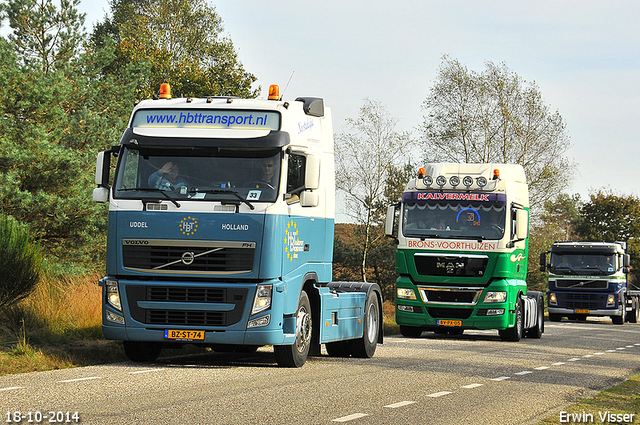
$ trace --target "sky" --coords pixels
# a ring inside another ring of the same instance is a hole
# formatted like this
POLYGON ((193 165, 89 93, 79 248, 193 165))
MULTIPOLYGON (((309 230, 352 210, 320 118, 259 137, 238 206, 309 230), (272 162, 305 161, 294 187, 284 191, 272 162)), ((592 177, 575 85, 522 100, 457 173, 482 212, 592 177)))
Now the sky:
MULTIPOLYGON (((587 200, 590 193, 602 189, 611 190, 620 195, 640 195, 640 137, 640 58, 640 2, 616 0, 601 1, 527 0, 390 1, 332 0, 309 2, 290 0, 209 0, 223 20, 226 36, 230 38, 245 69, 255 75, 265 98, 270 84, 278 84, 285 101, 301 96, 319 96, 332 109, 335 134, 347 130, 345 119, 357 117, 366 99, 379 101, 398 122, 396 130, 410 132, 417 140, 423 117, 422 104, 432 87, 444 55, 457 60, 471 71, 483 72, 487 62, 502 63, 526 81, 537 85, 547 106, 564 118, 572 146, 565 155, 577 164, 572 184, 564 191, 587 200)), ((103 19, 109 8, 107 0, 82 0, 78 8, 87 15, 87 27, 103 19)), ((422 152, 415 152, 415 160, 422 157, 422 152)))

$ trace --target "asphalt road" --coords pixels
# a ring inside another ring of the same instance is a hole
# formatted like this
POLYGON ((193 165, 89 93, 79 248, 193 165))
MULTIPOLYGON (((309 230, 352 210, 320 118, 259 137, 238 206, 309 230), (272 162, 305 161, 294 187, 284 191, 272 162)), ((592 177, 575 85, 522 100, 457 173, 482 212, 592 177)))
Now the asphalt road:
MULTIPOLYGON (((251 355, 211 353, 186 357, 170 357, 151 364, 124 363, 0 377, 0 423, 71 423, 96 424, 364 424, 538 424, 544 417, 558 415, 563 407, 580 397, 588 396, 623 381, 629 375, 640 371, 640 324, 612 325, 609 319, 590 319, 586 322, 546 323, 546 331, 541 340, 526 339, 518 343, 501 342, 496 331, 468 331, 462 336, 439 336, 425 332, 418 340, 388 335, 372 359, 353 359, 313 357, 300 369, 281 369, 275 364, 272 349, 264 348, 251 355)), ((599 412, 592 412, 597 424, 599 412)))

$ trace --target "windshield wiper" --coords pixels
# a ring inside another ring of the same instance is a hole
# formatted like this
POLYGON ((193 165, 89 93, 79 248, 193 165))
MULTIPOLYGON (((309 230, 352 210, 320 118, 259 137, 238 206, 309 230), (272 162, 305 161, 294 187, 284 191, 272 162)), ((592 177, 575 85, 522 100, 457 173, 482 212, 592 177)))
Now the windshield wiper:
POLYGON ((117 190, 120 191, 137 191, 158 192, 162 194, 162 195, 170 201, 178 208, 182 207, 181 206, 175 199, 168 194, 166 190, 157 188, 142 188, 136 187, 134 188, 122 188, 117 190))
POLYGON ((190 193, 204 193, 211 194, 232 195, 234 196, 243 203, 244 203, 252 210, 256 209, 251 203, 244 198, 236 191, 228 190, 208 189, 206 190, 190 191, 190 193))

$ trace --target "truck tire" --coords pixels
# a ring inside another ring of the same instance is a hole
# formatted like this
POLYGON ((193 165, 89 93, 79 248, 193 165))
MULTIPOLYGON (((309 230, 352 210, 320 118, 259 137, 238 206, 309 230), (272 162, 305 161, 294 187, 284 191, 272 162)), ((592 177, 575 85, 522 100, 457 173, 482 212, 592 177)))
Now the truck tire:
POLYGON ((127 341, 123 341, 123 345, 125 353, 128 359, 134 362, 154 362, 158 357, 161 351, 162 347, 161 343, 153 342, 127 341))
POLYGON ((640 307, 638 303, 639 301, 637 296, 633 297, 632 309, 631 313, 629 315, 628 319, 630 323, 638 323, 638 322, 640 318, 640 307))
POLYGON ((357 339, 348 341, 347 344, 350 354, 356 358, 370 358, 374 355, 377 345, 380 323, 380 314, 378 298, 375 291, 369 291, 365 305, 365 312, 363 320, 363 336, 357 339))
POLYGON ((515 317, 516 316, 514 327, 503 330, 499 330, 499 334, 502 341, 511 341, 516 342, 521 340, 523 336, 524 330, 524 325, 523 321, 524 317, 523 310, 523 305, 522 301, 519 297, 516 303, 515 317))
POLYGON ((526 336, 530 338, 534 338, 538 339, 541 338, 544 331, 544 298, 541 292, 536 294, 537 316, 536 325, 532 328, 526 331, 526 336))
POLYGON ((622 296, 621 301, 622 307, 623 305, 622 311, 622 315, 620 316, 611 316, 612 322, 614 324, 618 325, 622 325, 625 323, 626 319, 626 300, 624 296, 622 296))
POLYGON ((421 328, 417 327, 408 326, 400 325, 400 331, 402 336, 410 338, 417 338, 421 336, 422 332, 421 328))
POLYGON ((290 345, 275 345, 274 350, 276 361, 280 367, 300 367, 304 365, 308 356, 311 344, 312 328, 312 321, 311 308, 308 296, 306 292, 302 291, 300 295, 296 315, 296 338, 294 344, 290 345))

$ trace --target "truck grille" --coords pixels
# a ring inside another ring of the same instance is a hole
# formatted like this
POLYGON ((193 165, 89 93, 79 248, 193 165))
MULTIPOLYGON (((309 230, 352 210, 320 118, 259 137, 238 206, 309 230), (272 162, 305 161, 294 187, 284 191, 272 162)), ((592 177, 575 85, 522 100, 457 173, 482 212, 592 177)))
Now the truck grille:
POLYGON ((414 258, 417 273, 421 275, 430 276, 448 276, 471 277, 483 277, 488 263, 488 256, 484 255, 456 255, 450 256, 442 254, 415 253, 414 258))
POLYGON ((126 287, 129 308, 133 319, 139 322, 152 325, 216 326, 230 326, 240 321, 246 301, 248 290, 244 288, 216 288, 197 286, 159 286, 131 285, 126 287), (211 304, 212 310, 208 310, 200 305, 198 309, 188 308, 189 303, 211 304), (217 304, 232 304, 233 308, 225 311, 213 310, 217 304), (182 308, 178 305, 174 308, 167 308, 167 303, 180 303, 182 308), (138 304, 138 303, 148 301, 143 308, 138 304), (157 309, 153 305, 154 301, 158 303, 157 309))
POLYGON ((429 314, 432 318, 437 318, 460 319, 467 319, 470 317, 473 310, 469 308, 470 309, 446 308, 442 308, 428 307, 427 310, 429 314))
POLYGON ((559 305, 571 309, 597 309, 605 307, 606 303, 607 294, 594 294, 568 293, 566 294, 557 294, 559 298, 558 299, 559 305))
POLYGON ((558 279, 555 284, 557 289, 574 289, 578 290, 585 289, 607 289, 609 284, 608 280, 578 280, 562 279, 558 279))
POLYGON ((432 303, 461 304, 476 305, 483 288, 449 287, 425 287, 419 286, 418 289, 424 302, 432 303))
POLYGON ((129 270, 164 274, 171 273, 194 274, 225 275, 239 273, 250 273, 253 267, 255 250, 255 243, 250 242, 187 241, 139 239, 123 239, 122 243, 123 261, 124 268, 129 270))

